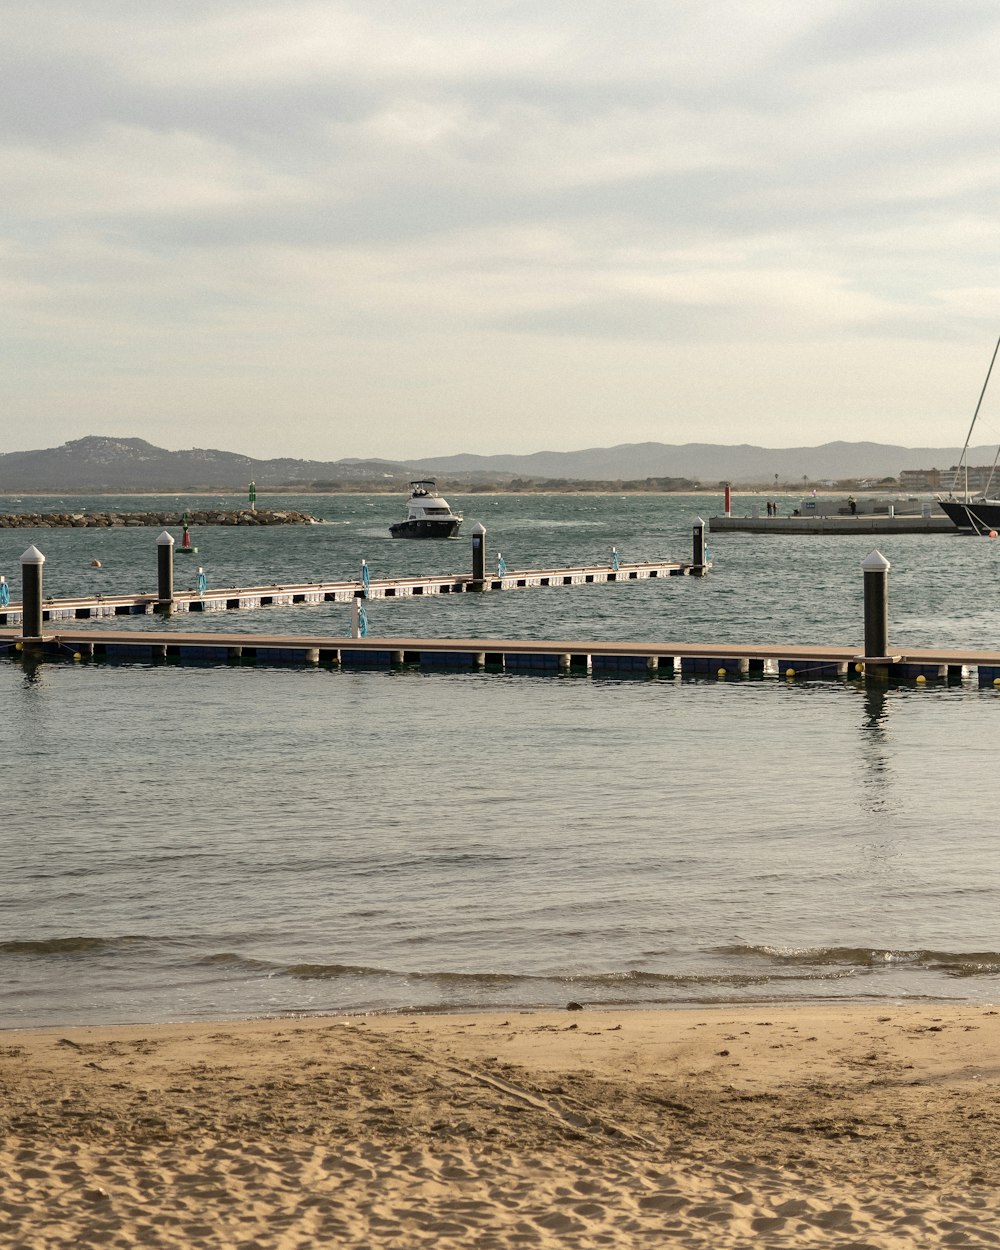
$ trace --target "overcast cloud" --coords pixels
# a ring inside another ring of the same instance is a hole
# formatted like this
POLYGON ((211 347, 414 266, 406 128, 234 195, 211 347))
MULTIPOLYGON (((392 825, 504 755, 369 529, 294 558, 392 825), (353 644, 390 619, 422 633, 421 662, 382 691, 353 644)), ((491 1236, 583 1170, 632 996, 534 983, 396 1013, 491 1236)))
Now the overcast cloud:
MULTIPOLYGON (((561 450, 646 440, 809 445, 839 438, 921 445, 961 444, 999 331, 1000 9, 979 0, 795 0, 473 3, 456 0, 266 0, 10 2, 0 1, 0 283, 6 315, 0 349, 7 451, 46 446, 91 433, 142 436, 164 447, 217 446, 256 455, 413 457, 458 452, 561 450)), ((1000 400, 984 409, 981 441, 1000 436, 1000 400)))

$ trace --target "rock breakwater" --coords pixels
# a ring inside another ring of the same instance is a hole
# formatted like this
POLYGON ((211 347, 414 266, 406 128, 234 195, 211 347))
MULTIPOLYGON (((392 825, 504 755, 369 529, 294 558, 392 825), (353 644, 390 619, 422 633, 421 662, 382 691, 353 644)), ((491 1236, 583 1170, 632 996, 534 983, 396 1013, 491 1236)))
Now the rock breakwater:
POLYGON ((210 526, 257 526, 317 524, 317 519, 308 514, 291 510, 214 510, 165 511, 124 513, 116 512, 84 512, 0 513, 0 528, 99 528, 122 527, 180 527, 186 520, 189 527, 210 526))

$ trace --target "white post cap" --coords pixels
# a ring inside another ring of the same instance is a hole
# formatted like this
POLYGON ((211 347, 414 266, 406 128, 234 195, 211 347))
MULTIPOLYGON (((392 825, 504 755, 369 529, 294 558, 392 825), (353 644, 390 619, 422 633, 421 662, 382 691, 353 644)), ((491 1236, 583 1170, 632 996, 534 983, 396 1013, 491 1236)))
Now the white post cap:
POLYGON ((882 554, 878 549, 874 549, 864 560, 861 567, 864 572, 888 572, 890 568, 890 563, 882 554))
POLYGON ((706 524, 704 519, 700 517, 696 517, 694 523, 695 525, 699 525, 705 528, 706 524))
POLYGON ((175 541, 172 535, 168 531, 164 530, 158 537, 156 541, 157 545, 170 546, 174 545, 175 541))
POLYGON ((486 529, 481 522, 477 522, 473 529, 471 533, 481 535, 486 533, 486 529))
POLYGON ((33 544, 20 556, 20 561, 21 565, 30 564, 42 565, 45 561, 45 557, 33 544))

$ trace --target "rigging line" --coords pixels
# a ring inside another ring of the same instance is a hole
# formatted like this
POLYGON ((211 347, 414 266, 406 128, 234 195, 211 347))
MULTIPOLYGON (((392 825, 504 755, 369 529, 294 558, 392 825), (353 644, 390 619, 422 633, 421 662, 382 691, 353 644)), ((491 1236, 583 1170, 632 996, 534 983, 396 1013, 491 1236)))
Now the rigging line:
POLYGON ((977 537, 983 537, 983 529, 981 526, 980 520, 972 511, 970 507, 966 503, 966 516, 971 525, 973 531, 977 537))
POLYGON ((969 498, 968 481, 968 469, 967 456, 969 443, 977 420, 980 409, 990 378, 993 366, 1000 348, 1000 338, 999 336, 972 420, 963 449, 962 457, 960 461, 960 467, 964 465, 965 489, 965 500, 967 503, 969 498))
POLYGON ((983 498, 988 498, 994 475, 996 471, 997 465, 1000 460, 1000 446, 999 444, 993 462, 991 466, 989 475, 983 490, 983 498))

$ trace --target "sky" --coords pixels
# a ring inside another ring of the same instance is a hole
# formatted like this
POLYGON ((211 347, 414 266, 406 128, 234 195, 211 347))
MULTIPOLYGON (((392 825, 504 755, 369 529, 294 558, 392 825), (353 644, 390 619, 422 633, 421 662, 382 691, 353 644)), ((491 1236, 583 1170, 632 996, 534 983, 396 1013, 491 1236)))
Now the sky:
MULTIPOLYGON (((216 447, 256 456, 413 458, 449 454, 567 450, 645 441, 810 446, 837 439, 946 447, 963 443, 1000 329, 1000 9, 990 0, 493 0, 144 0, 0 0, 0 243, 2 451, 47 447, 90 434, 145 438, 166 448, 216 447)), ((1000 440, 1000 403, 988 391, 975 441, 1000 440)))

